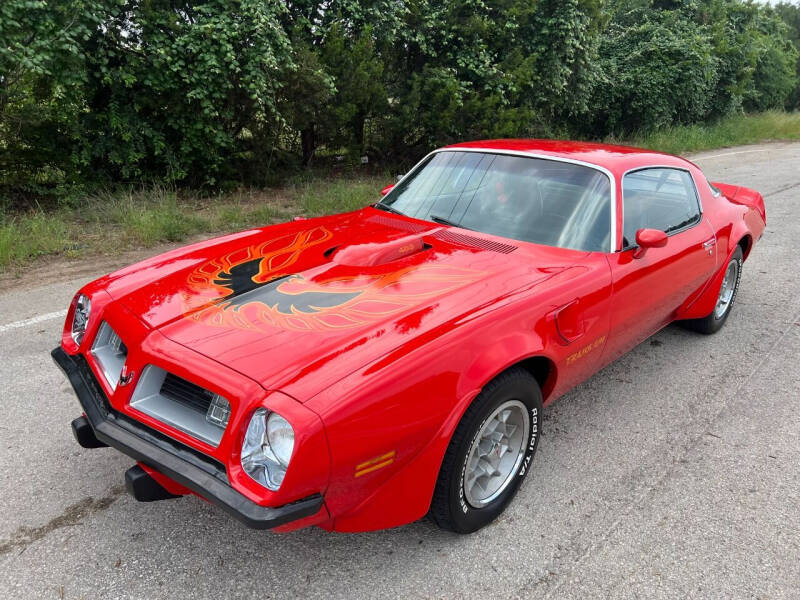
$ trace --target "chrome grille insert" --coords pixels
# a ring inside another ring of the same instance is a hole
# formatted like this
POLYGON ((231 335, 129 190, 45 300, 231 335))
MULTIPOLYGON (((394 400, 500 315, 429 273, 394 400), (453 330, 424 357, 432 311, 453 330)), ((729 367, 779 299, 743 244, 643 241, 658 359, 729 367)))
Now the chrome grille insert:
POLYGON ((205 389, 175 375, 167 372, 161 385, 160 390, 161 395, 165 396, 188 407, 200 412, 206 414, 212 401, 213 393, 205 389))
POLYGON ((153 365, 148 365, 144 370, 129 404, 134 408, 213 446, 218 446, 230 415, 230 405, 226 399, 204 388, 153 365))
POLYGON ((103 321, 101 324, 96 337, 92 345, 91 352, 101 369, 103 375, 113 391, 115 390, 127 357, 127 349, 119 336, 107 322, 103 321))

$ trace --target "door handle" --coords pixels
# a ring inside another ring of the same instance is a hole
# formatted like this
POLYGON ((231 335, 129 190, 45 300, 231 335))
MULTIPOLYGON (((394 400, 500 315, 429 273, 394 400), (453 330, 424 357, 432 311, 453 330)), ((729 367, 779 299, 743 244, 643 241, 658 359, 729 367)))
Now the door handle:
POLYGON ((715 245, 716 245, 716 239, 715 237, 707 240, 702 244, 704 250, 706 250, 709 254, 709 255, 713 254, 713 250, 715 245))

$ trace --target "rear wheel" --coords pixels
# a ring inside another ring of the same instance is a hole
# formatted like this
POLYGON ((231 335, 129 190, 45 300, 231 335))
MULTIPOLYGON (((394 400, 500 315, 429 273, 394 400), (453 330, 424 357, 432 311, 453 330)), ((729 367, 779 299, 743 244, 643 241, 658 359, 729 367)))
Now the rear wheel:
POLYGON ((741 247, 737 247, 728 263, 715 307, 709 315, 704 318, 684 321, 683 323, 689 328, 701 333, 710 334, 717 332, 724 324, 732 310, 738 291, 743 261, 743 255, 741 247))
POLYGON ((491 522, 504 510, 514 496, 530 467, 538 442, 541 427, 542 395, 536 380, 524 369, 514 368, 500 375, 486 386, 466 411, 452 438, 441 467, 430 511, 431 518, 439 527, 459 533, 471 533, 491 522))

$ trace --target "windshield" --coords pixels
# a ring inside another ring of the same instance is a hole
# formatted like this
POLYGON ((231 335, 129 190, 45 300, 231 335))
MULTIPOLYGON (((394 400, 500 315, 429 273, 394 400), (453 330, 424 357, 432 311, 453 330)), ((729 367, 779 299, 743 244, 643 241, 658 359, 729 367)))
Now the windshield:
POLYGON ((610 180, 604 173, 590 167, 545 159, 477 152, 443 151, 434 154, 391 190, 380 203, 394 211, 416 218, 454 225, 486 233, 538 244, 587 251, 610 251, 610 180))

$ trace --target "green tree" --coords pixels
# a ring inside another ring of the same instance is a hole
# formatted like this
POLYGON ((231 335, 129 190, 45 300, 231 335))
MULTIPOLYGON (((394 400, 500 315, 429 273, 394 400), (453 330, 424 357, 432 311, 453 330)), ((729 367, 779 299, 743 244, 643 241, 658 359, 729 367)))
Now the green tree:
POLYGON ((336 23, 330 28, 320 49, 321 57, 327 73, 334 83, 336 90, 331 99, 323 125, 326 142, 332 146, 349 148, 357 155, 361 155, 366 148, 365 129, 367 121, 385 113, 388 106, 387 92, 384 84, 383 61, 377 53, 371 29, 366 28, 357 34, 348 34, 342 23, 336 23))
POLYGON ((407 3, 400 39, 387 59, 388 70, 396 76, 389 78, 390 111, 386 128, 389 138, 388 144, 398 155, 410 148, 415 155, 432 146, 466 138, 554 134, 569 131, 575 117, 587 111, 590 92, 596 80, 595 61, 598 31, 602 18, 597 4, 587 0, 537 0, 503 0, 492 2, 415 0, 407 3))
MULTIPOLYGON (((776 12, 783 20, 787 25, 786 35, 793 44, 798 52, 800 52, 800 4, 785 2, 780 2, 774 6, 776 12)), ((800 59, 796 64, 796 78, 797 82, 793 91, 787 103, 787 108, 794 109, 800 109, 800 59)))
POLYGON ((635 8, 620 15, 603 36, 600 49, 604 83, 597 86, 593 104, 595 109, 593 132, 601 135, 605 132, 625 133, 637 130, 697 121, 706 117, 718 78, 717 68, 719 60, 714 56, 710 37, 704 29, 691 22, 678 11, 649 11, 639 8, 635 8))
POLYGON ((131 0, 113 5, 104 22, 87 43, 90 72, 87 100, 89 110, 82 124, 87 132, 80 151, 80 161, 91 173, 115 179, 169 178, 194 184, 212 184, 230 175, 231 157, 248 137, 268 138, 281 122, 277 96, 287 73, 294 69, 289 42, 277 19, 284 12, 278 0, 207 0, 201 3, 175 2, 171 0, 131 0))
POLYGON ((282 16, 281 21, 291 40, 299 70, 289 76, 292 82, 283 98, 284 113, 292 129, 297 132, 302 164, 309 164, 318 145, 322 144, 336 149, 345 148, 356 154, 363 152, 368 142, 365 131, 368 121, 386 113, 388 100, 384 80, 385 57, 378 46, 390 49, 400 28, 400 16, 405 9, 404 3, 385 0, 298 0, 285 3, 287 10, 282 16))
POLYGON ((49 193, 62 182, 65 175, 71 175, 70 149, 75 138, 79 135, 78 120, 85 108, 84 89, 87 73, 82 45, 97 27, 102 15, 102 5, 98 2, 71 0, 56 3, 43 0, 4 0, 0 5, 0 181, 6 194, 20 192, 49 193))

